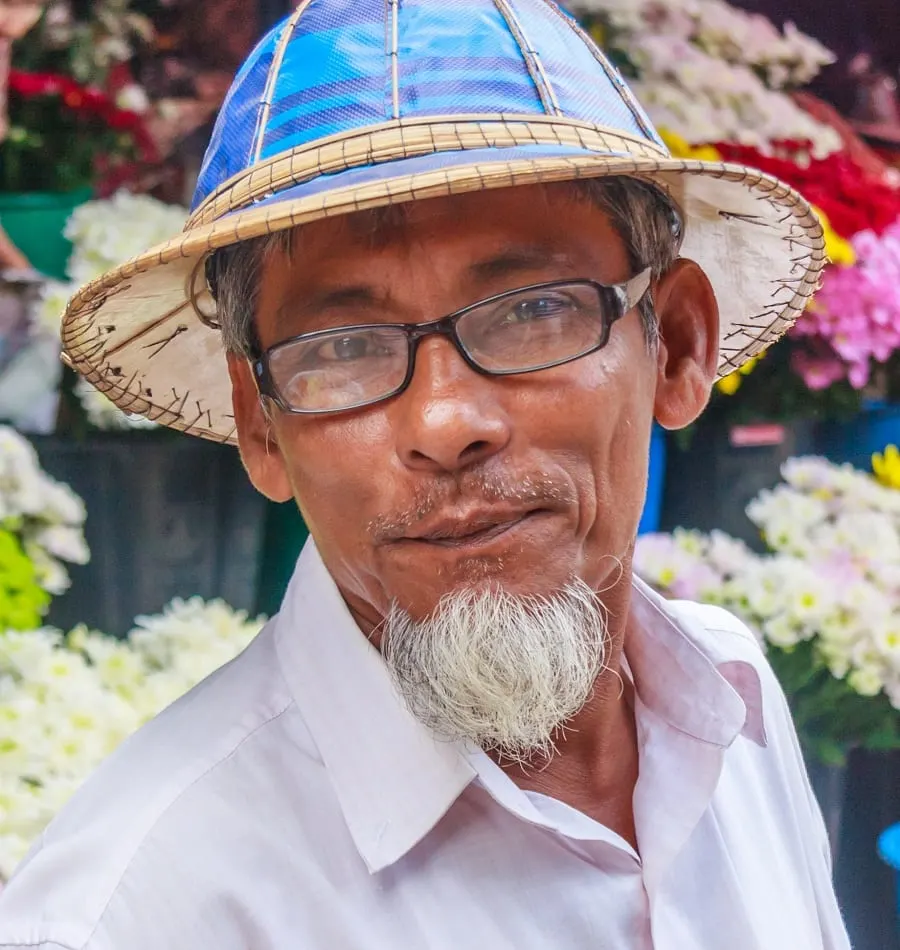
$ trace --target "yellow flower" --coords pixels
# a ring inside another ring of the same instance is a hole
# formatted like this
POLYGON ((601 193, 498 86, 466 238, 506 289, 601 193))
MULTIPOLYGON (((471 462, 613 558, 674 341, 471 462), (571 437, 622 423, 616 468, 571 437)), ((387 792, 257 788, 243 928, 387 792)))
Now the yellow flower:
POLYGON ((758 363, 764 356, 764 352, 761 352, 758 356, 752 357, 742 364, 738 371, 743 376, 749 375, 754 369, 758 363))
POLYGON ((880 483, 890 488, 900 490, 900 449, 895 445, 888 445, 882 453, 873 453, 872 462, 874 474, 880 483))
POLYGON ((744 377, 750 374, 764 355, 764 351, 758 355, 751 358, 741 365, 738 369, 719 380, 716 384, 717 390, 725 395, 730 396, 735 394, 741 386, 744 377))
POLYGON ((716 384, 717 390, 725 395, 730 396, 734 395, 740 387, 743 381, 740 371, 735 371, 720 379, 716 384))
POLYGON ((821 222, 824 232, 826 254, 834 265, 848 267, 853 265, 856 261, 856 256, 853 246, 845 239, 836 233, 831 226, 827 215, 817 207, 812 207, 821 222))
POLYGON ((661 127, 658 131, 663 141, 669 150, 673 157, 693 159, 710 162, 721 162, 722 158, 717 149, 709 145, 692 145, 682 136, 675 132, 661 127))

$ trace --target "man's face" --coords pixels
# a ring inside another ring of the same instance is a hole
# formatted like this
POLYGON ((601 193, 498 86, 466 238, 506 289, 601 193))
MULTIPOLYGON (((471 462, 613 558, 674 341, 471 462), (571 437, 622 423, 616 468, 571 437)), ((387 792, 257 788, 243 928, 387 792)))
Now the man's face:
MULTIPOLYGON (((650 427, 661 402, 673 370, 671 353, 648 346, 637 310, 615 323, 606 348, 562 366, 523 375, 489 378, 470 369, 446 337, 429 336, 420 343, 411 384, 402 394, 368 408, 323 416, 294 416, 272 409, 270 422, 262 413, 246 365, 232 359, 236 412, 244 457, 256 487, 274 499, 295 496, 324 560, 351 607, 374 624, 395 604, 415 617, 430 615, 442 596, 463 587, 499 585, 512 594, 551 594, 576 576, 598 591, 614 583, 629 558, 645 494, 650 427)), ((401 220, 373 234, 373 219, 366 213, 313 223, 298 231, 290 257, 275 254, 266 264, 257 316, 258 335, 263 348, 303 332, 357 324, 427 322, 492 295, 541 282, 587 278, 611 285, 632 277, 624 245, 603 213, 562 186, 534 186, 413 203, 401 220)), ((694 401, 666 423, 685 424, 698 412, 707 393, 711 367, 705 367, 703 384, 691 383, 694 401)), ((696 349, 680 319, 675 338, 696 349)), ((707 302, 698 322, 714 320, 707 302)), ((709 289, 700 275, 686 282, 709 289)))

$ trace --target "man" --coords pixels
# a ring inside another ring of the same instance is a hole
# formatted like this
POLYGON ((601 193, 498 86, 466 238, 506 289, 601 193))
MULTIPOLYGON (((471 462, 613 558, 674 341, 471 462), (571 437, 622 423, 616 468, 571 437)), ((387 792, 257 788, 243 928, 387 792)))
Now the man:
POLYGON ((643 501, 651 421, 681 428, 701 413, 715 378, 774 340, 805 304, 822 263, 822 233, 806 205, 786 187, 747 169, 672 161, 618 76, 566 15, 546 1, 311 0, 262 42, 239 74, 213 136, 186 233, 87 288, 72 302, 63 331, 69 360, 122 406, 208 438, 236 439, 253 483, 271 499, 296 498, 314 539, 302 554, 282 609, 247 652, 137 734, 78 794, 35 849, 0 901, 0 946, 74 950, 326 948, 846 948, 831 884, 826 840, 783 697, 751 633, 721 610, 663 602, 631 575, 631 554, 643 501))

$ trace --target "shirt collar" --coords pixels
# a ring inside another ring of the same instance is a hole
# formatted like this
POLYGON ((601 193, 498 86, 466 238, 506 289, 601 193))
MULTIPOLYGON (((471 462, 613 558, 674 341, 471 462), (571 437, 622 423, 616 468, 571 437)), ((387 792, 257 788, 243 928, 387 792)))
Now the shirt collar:
POLYGON ((376 872, 394 863, 430 831, 476 774, 458 744, 438 740, 408 712, 395 690, 379 653, 360 631, 310 539, 301 554, 278 617, 275 636, 284 676, 324 763, 354 842, 370 871, 376 872))
MULTIPOLYGON (((395 690, 379 653, 360 631, 310 539, 301 554, 276 623, 275 636, 283 673, 325 766, 356 848, 373 874, 399 860, 433 828, 477 774, 464 745, 437 739, 407 711, 395 690)), ((706 648, 709 639, 701 624, 674 615, 668 604, 637 579, 632 607, 635 618, 626 654, 641 701, 671 724, 699 740, 726 747, 742 730, 755 739, 762 733, 759 679, 751 664, 730 662, 723 654, 720 670, 706 648)))
POLYGON ((759 648, 739 622, 723 611, 694 604, 674 603, 667 600, 635 576, 631 609, 631 624, 626 638, 625 653, 641 701, 672 726, 703 742, 726 747, 740 734, 762 746, 766 744, 762 704, 762 687, 756 667, 745 655, 759 657, 759 648), (728 621, 716 630, 704 622, 703 613, 711 610, 728 621))

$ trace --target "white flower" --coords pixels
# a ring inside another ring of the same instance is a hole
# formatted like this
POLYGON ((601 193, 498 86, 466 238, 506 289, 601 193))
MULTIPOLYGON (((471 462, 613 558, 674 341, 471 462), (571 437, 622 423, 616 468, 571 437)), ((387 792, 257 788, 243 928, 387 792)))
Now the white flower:
POLYGON ((707 555, 711 564, 724 574, 732 574, 744 569, 753 556, 749 548, 742 542, 732 538, 723 532, 719 531, 712 531, 709 537, 709 544, 707 555))
POLYGON ((71 526, 59 524, 52 524, 36 531, 30 539, 31 543, 39 546, 52 556, 74 564, 86 564, 90 558, 90 553, 81 530, 71 526))
POLYGON ((860 695, 875 695, 882 691, 900 710, 900 492, 877 484, 872 476, 848 466, 838 466, 819 458, 791 459, 783 468, 785 483, 761 493, 747 509, 773 551, 760 556, 725 537, 697 534, 657 535, 638 539, 634 562, 637 571, 648 570, 650 582, 671 596, 682 597, 681 578, 698 578, 703 567, 709 568, 708 577, 720 579, 716 590, 703 590, 702 599, 719 604, 740 616, 772 647, 789 650, 805 639, 813 643, 816 656, 836 678, 843 679, 860 695))
POLYGON ((863 696, 875 696, 883 689, 884 682, 878 669, 874 667, 867 666, 858 668, 849 673, 847 679, 850 686, 858 693, 863 696))
POLYGON ((49 477, 41 468, 36 454, 30 443, 9 427, 0 426, 0 526, 15 533, 24 550, 35 566, 39 582, 49 593, 60 593, 69 587, 69 579, 62 561, 85 564, 89 554, 83 535, 85 515, 84 504, 71 489, 49 477))
POLYGON ((776 646, 787 649, 796 646, 803 638, 801 630, 787 613, 775 615, 763 623, 763 630, 766 640, 776 646))
POLYGON ((141 618, 130 637, 120 642, 79 626, 64 638, 60 632, 48 629, 0 634, 0 878, 8 878, 31 844, 87 775, 134 730, 243 649, 258 631, 261 621, 251 621, 220 601, 208 603, 195 599, 173 602, 161 615, 141 618))
POLYGON ((43 514, 47 523, 74 526, 83 524, 86 518, 86 510, 83 500, 66 484, 59 482, 47 482, 43 488, 43 514))
POLYGON ((784 90, 807 83, 824 66, 835 59, 829 51, 788 24, 783 32, 762 16, 746 13, 718 0, 572 0, 572 11, 599 16, 606 26, 607 46, 628 58, 640 74, 632 87, 654 122, 695 144, 730 140, 766 149, 779 140, 811 141, 814 156, 822 156, 838 151, 843 145, 837 133, 799 108, 784 90))
POLYGON ((123 87, 116 96, 115 101, 118 108, 140 114, 146 113, 150 106, 150 101, 146 92, 143 87, 135 83, 131 83, 123 87))
POLYGON ((51 280, 46 282, 41 292, 40 302, 36 311, 34 329, 34 333, 53 337, 58 339, 60 335, 62 317, 70 299, 78 288, 76 284, 51 280))
POLYGON ((892 706, 896 709, 900 710, 900 682, 887 682, 884 687, 884 690, 892 706))
POLYGON ((95 279, 108 270, 147 250, 151 246, 173 238, 182 230, 187 214, 184 208, 165 204, 145 195, 134 195, 121 190, 110 199, 87 202, 74 210, 67 223, 64 234, 73 244, 74 250, 67 269, 68 276, 79 285, 95 279))

